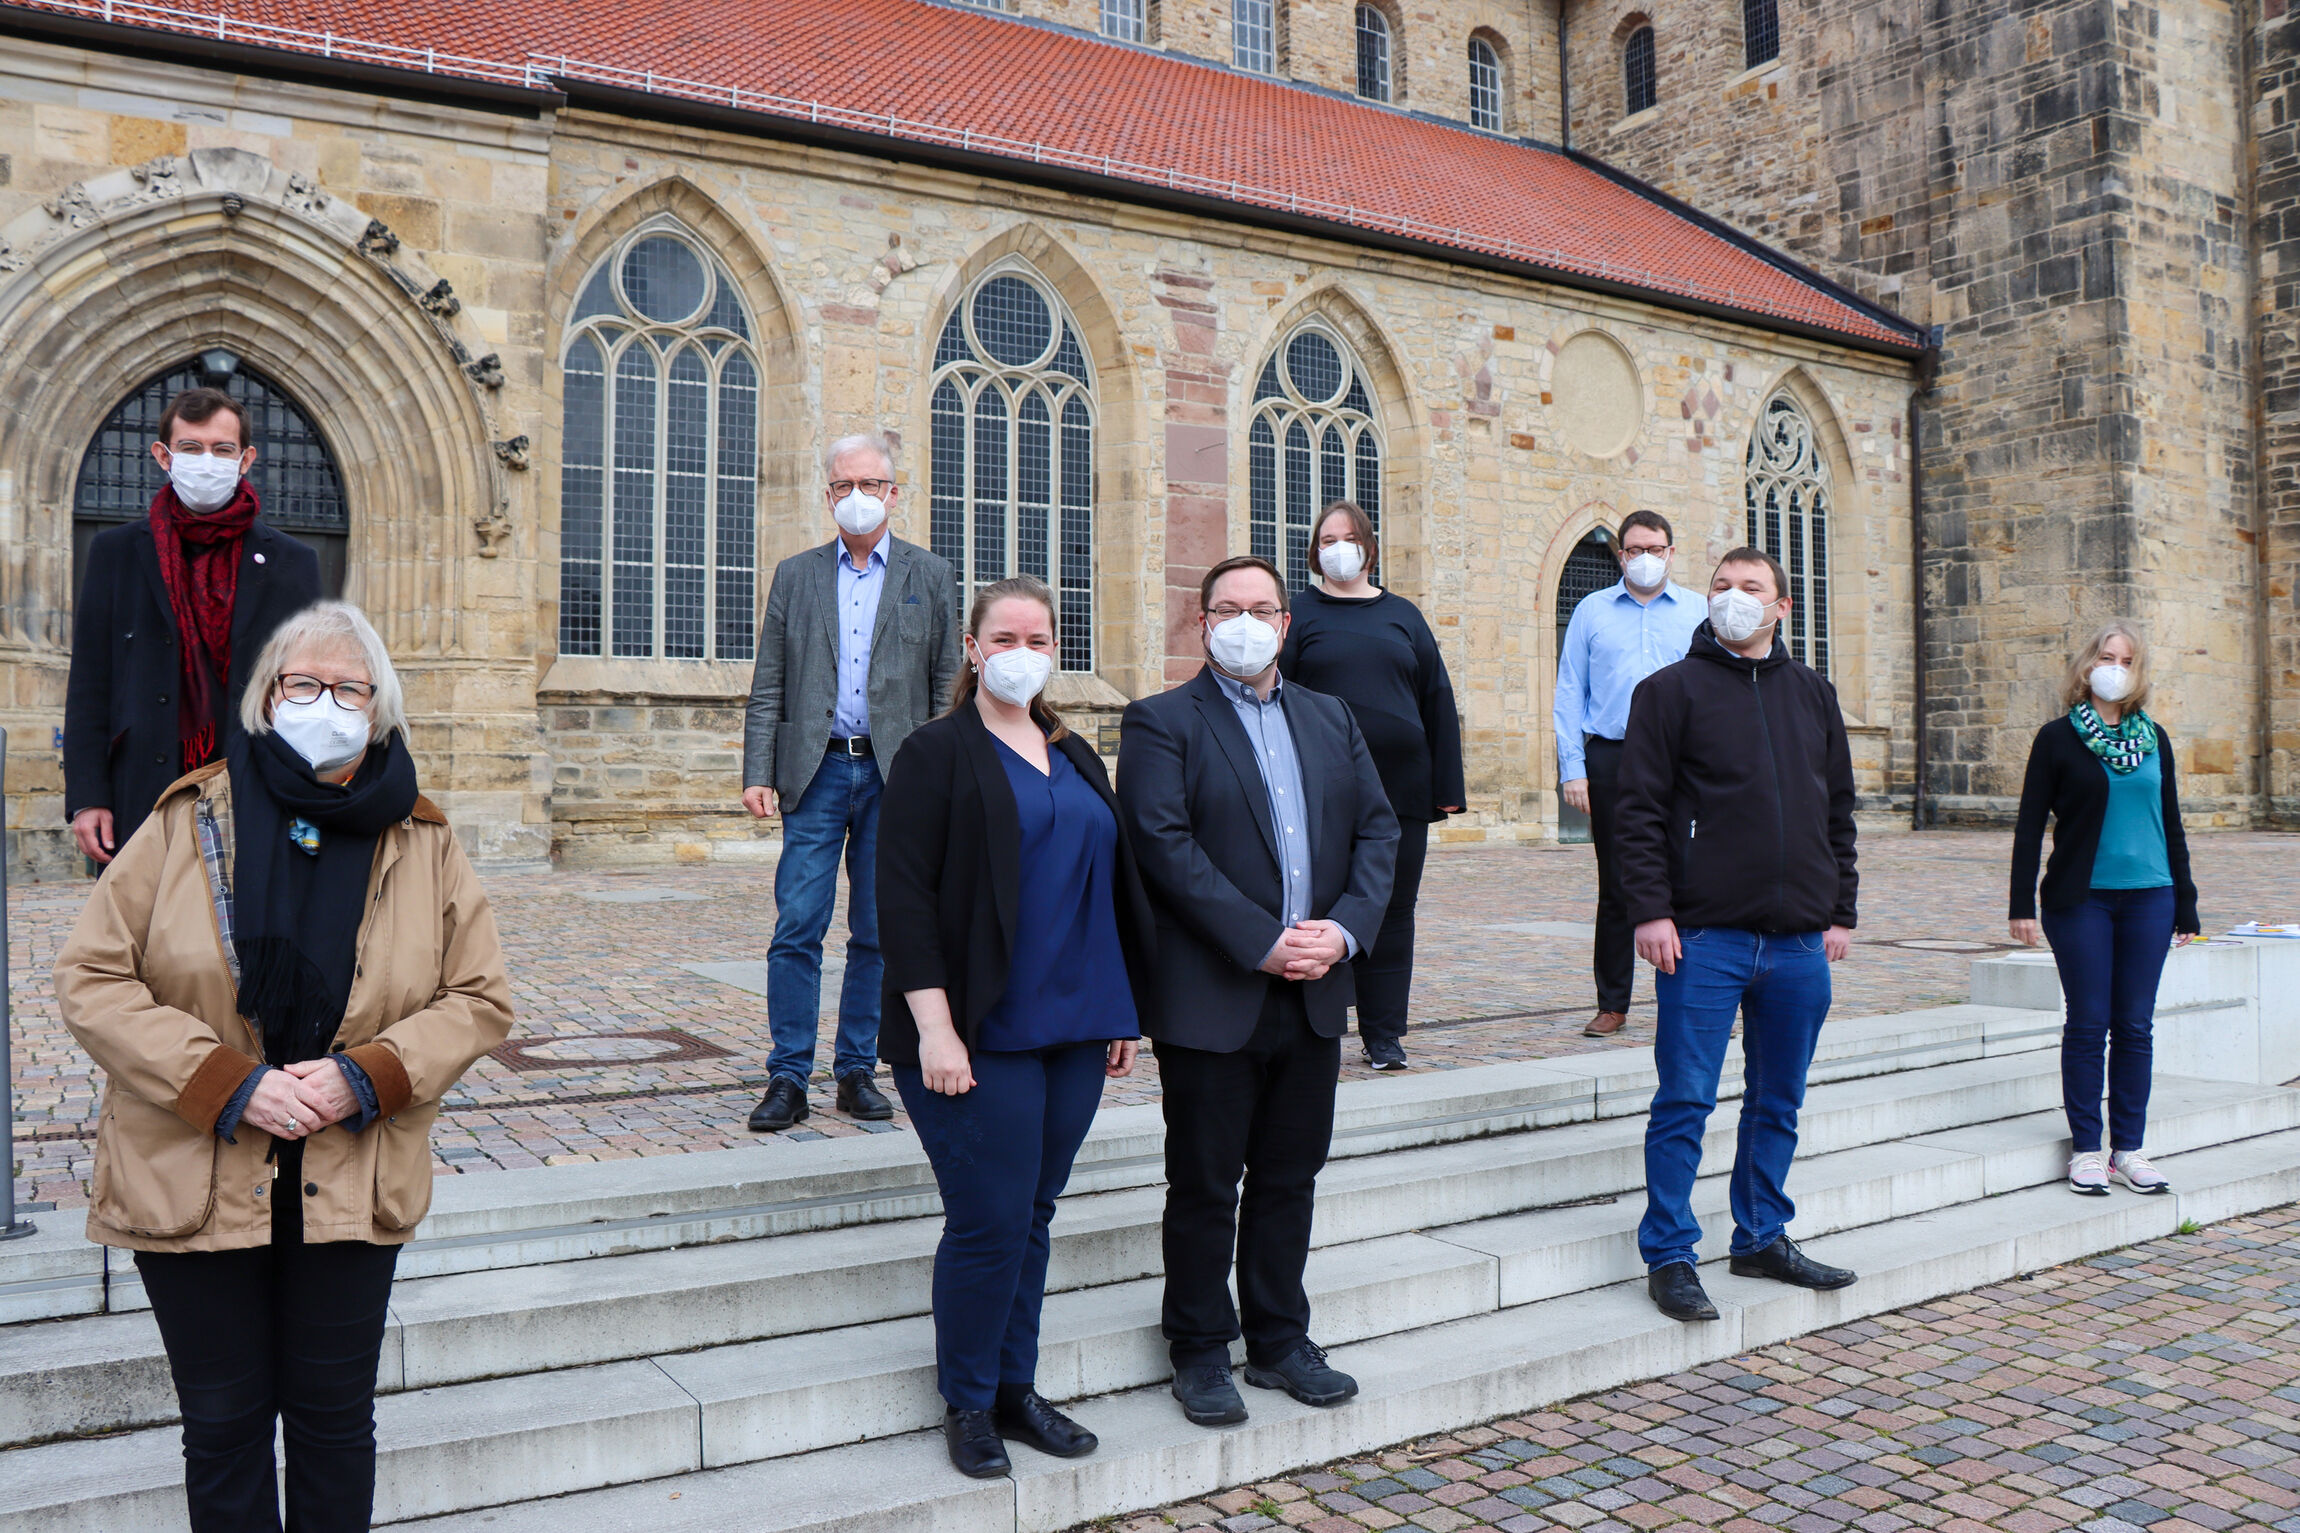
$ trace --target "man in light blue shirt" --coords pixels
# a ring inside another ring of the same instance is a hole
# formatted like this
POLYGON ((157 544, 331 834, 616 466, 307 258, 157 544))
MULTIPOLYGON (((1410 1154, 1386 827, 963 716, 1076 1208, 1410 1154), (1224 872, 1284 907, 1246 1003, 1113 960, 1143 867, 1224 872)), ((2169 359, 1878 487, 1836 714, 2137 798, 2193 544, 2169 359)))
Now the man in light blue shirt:
POLYGON ((1685 657, 1693 632, 1708 615, 1705 599, 1667 579, 1674 546, 1671 525, 1657 512, 1638 509, 1624 518, 1614 542, 1624 579, 1584 598, 1575 608, 1562 642, 1553 711, 1563 801, 1588 815, 1600 873, 1593 959, 1598 1011, 1584 1031, 1592 1037, 1616 1033, 1626 1023, 1634 979, 1634 933, 1620 895, 1613 845, 1616 781, 1632 693, 1648 675, 1685 657))

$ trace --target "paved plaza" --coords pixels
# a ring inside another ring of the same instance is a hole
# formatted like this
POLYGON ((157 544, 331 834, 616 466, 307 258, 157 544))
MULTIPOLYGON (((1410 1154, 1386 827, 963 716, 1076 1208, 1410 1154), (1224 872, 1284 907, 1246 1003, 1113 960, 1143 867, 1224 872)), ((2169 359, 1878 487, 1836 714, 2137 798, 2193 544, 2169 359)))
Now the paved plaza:
MULTIPOLYGON (((442 1170, 462 1172, 687 1151, 757 1142, 742 1122, 763 1086, 768 1040, 763 963, 773 918, 770 870, 702 867, 492 877, 489 882, 509 956, 519 1022, 510 1044, 480 1062, 449 1096, 434 1139, 442 1170)), ((1641 970, 1632 1024, 1611 1043, 1581 1037, 1590 1009, 1587 933, 1596 878, 1587 847, 1478 847, 1433 852, 1423 893, 1410 1055, 1418 1069, 1449 1068, 1651 1042, 1651 973, 1641 970)), ((1879 1014, 1964 1000, 1971 959, 2007 947, 2003 915, 2009 836, 1989 832, 1868 835, 1862 843, 1863 923, 1850 957, 1835 968, 1837 1017, 1879 1014)), ((10 899, 20 1197, 68 1207, 85 1202, 99 1087, 94 1069, 58 1021, 48 972, 89 887, 78 882, 18 885, 10 899)), ((2207 931, 2250 919, 2292 920, 2300 909, 2291 874, 2300 838, 2253 833, 2196 837, 2193 845, 2207 931)), ((829 1110, 827 1082, 817 1080, 814 1115, 787 1133, 793 1140, 906 1130, 904 1123, 861 1125, 829 1110)), ((1135 1077, 1109 1085, 1110 1103, 1155 1100, 1156 1062, 1146 1053, 1135 1077)), ((1369 1074, 1352 1044, 1344 1048, 1345 1078, 1369 1074)), ((818 1069, 830 1061, 827 1018, 818 1069)), ((835 1009, 837 969, 824 987, 835 1009)))
POLYGON ((2200 1533, 2242 1528, 2300 1532, 2300 1208, 2287 1207, 1838 1328, 1695 1370, 1160 1511, 1093 1524, 1110 1533, 1296 1528, 1315 1533, 1575 1530, 1579 1533, 1714 1529, 1719 1533, 1894 1533, 1900 1529, 2200 1533))

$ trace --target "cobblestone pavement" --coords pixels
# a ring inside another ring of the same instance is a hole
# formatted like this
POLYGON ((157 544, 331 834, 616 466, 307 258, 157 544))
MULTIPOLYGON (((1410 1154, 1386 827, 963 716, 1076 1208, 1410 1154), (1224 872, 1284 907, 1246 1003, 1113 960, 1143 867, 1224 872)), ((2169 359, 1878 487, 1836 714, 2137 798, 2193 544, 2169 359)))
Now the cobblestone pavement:
MULTIPOLYGON (((768 870, 706 867, 511 875, 488 880, 509 954, 519 1019, 510 1055, 483 1058, 449 1096, 435 1136, 440 1170, 460 1172, 753 1144, 742 1122, 763 1087, 768 1035, 762 973, 774 911, 768 870)), ((1631 1025, 1609 1043, 1580 1035, 1591 1010, 1587 933, 1596 879, 1588 848, 1473 847, 1432 852, 1422 898, 1410 1054, 1417 1068, 1452 1068, 1651 1041, 1650 973, 1641 967, 1631 1025)), ((2003 892, 2010 838, 1999 833, 1874 834, 1863 839, 1863 923, 1851 956, 1835 970, 1835 1015, 1848 1018, 1953 1002, 1967 996, 1969 961, 2004 947, 2003 892)), ((69 1207, 84 1202, 98 1092, 95 1070, 59 1024, 48 972, 86 896, 85 884, 19 884, 10 895, 19 1196, 69 1207)), ((2222 834, 2192 843, 2208 931, 2244 920, 2300 917, 2289 873, 2300 839, 2266 834, 2222 834)), ((815 1114, 786 1135, 803 1140, 905 1128, 855 1123, 829 1110, 827 1082, 817 1079, 815 1114)), ((1147 1053, 1135 1077, 1109 1085, 1109 1103, 1156 1100, 1156 1063, 1147 1053)), ((1367 1076, 1357 1048, 1345 1048, 1344 1078, 1367 1076)), ((828 1068, 830 1024, 826 1018, 818 1068, 828 1068)), ((836 968, 824 986, 835 1010, 836 968)), ((834 917, 834 956, 845 919, 834 917)))
POLYGON ((2300 1208, 2287 1207, 1832 1330, 1696 1370, 1162 1510, 1091 1525, 1111 1533, 1296 1528, 1315 1533, 1577 1530, 1581 1533, 1714 1529, 1719 1533, 1890 1533, 1902 1529, 2188 1533, 2243 1528, 2300 1532, 2300 1208))

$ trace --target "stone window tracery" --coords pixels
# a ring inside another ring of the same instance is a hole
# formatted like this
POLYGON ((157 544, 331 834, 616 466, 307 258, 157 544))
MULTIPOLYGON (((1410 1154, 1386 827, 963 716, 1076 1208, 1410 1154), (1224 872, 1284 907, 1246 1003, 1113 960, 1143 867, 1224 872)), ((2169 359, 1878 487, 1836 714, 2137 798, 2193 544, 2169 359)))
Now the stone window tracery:
POLYGON ((579 293, 564 350, 559 644, 562 655, 740 661, 752 657, 756 567, 755 528, 760 377, 750 319, 727 271, 682 228, 661 220, 626 236, 601 260, 579 293))
POLYGON ((1472 126, 1487 131, 1499 132, 1503 130, 1505 93, 1504 72, 1500 54, 1491 42, 1481 37, 1471 37, 1467 49, 1469 84, 1469 112, 1472 126))
POLYGON ((1292 591, 1305 588, 1311 577, 1309 550, 1319 509, 1337 498, 1355 500, 1380 530, 1383 445, 1365 370, 1341 336, 1322 320, 1310 319, 1295 327, 1266 360, 1254 391, 1248 437, 1249 551, 1278 565, 1292 591))
POLYGON ((1831 499, 1827 466, 1811 418, 1786 391, 1775 393, 1764 403, 1744 461, 1747 544, 1772 554, 1784 566, 1792 608, 1783 634, 1793 657, 1826 676, 1829 662, 1828 521, 1831 499))
POLYGON ((1392 101, 1392 33, 1389 18, 1375 5, 1361 3, 1356 7, 1355 22, 1357 95, 1380 102, 1392 101))
POLYGON ((1625 97, 1625 115, 1633 116, 1653 107, 1657 101, 1657 82, 1655 36, 1652 26, 1641 26, 1632 31, 1624 41, 1622 54, 1625 97))
POLYGON ((1082 672, 1094 667, 1094 382, 1074 321, 1052 289, 1017 261, 993 268, 960 298, 941 332, 934 360, 930 410, 930 546, 957 571, 962 611, 979 587, 1017 573, 1037 576, 1055 589, 1059 601, 1061 669, 1082 672))

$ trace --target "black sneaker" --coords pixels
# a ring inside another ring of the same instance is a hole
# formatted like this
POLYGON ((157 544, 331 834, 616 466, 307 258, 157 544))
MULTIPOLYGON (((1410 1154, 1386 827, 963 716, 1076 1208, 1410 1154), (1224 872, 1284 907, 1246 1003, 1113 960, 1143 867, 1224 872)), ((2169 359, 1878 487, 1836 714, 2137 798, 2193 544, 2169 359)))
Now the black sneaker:
POLYGON ((1358 1393, 1357 1380, 1329 1366, 1324 1349, 1305 1339, 1290 1353, 1275 1363, 1267 1366, 1248 1362, 1243 1371, 1246 1382, 1260 1388, 1282 1390, 1302 1403, 1319 1407, 1337 1405, 1358 1393))
POLYGON ((1365 1055, 1370 1067, 1379 1072, 1398 1072, 1408 1069, 1408 1062, 1401 1043, 1393 1039, 1377 1039, 1365 1041, 1365 1055))
POLYGON ((1177 1367, 1171 1388, 1185 1415, 1192 1423, 1204 1426, 1232 1425, 1247 1420, 1247 1409, 1233 1381, 1230 1367, 1225 1363, 1177 1367))

